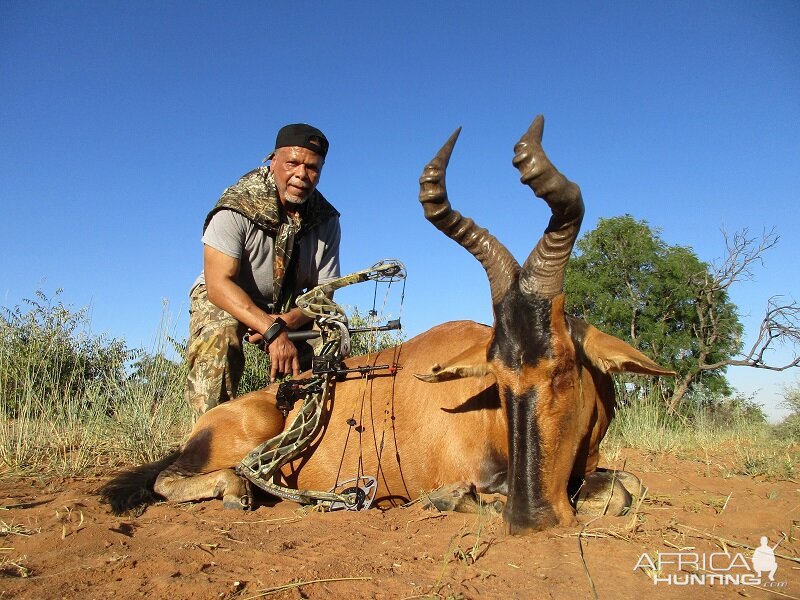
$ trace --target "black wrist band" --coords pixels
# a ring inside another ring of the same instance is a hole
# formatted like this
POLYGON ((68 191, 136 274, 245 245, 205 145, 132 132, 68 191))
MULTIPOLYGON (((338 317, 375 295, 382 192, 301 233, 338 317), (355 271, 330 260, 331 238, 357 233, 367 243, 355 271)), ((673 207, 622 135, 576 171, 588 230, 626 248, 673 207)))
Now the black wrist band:
POLYGON ((280 334, 283 330, 287 328, 286 322, 281 318, 277 317, 271 326, 264 332, 263 336, 264 340, 267 345, 271 344, 280 334))

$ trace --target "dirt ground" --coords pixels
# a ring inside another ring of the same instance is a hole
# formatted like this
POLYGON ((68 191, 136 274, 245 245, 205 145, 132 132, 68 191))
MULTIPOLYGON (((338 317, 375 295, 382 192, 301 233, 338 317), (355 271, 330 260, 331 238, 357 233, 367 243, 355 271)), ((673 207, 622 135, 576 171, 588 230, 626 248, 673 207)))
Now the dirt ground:
POLYGON ((156 504, 137 517, 117 518, 94 495, 102 480, 0 480, 0 598, 170 599, 323 598, 593 598, 612 599, 635 598, 800 598, 800 482, 767 481, 731 474, 723 451, 717 459, 690 460, 628 451, 615 464, 640 475, 650 490, 631 517, 580 518, 582 528, 552 530, 522 537, 506 536, 499 517, 432 513, 416 505, 385 511, 319 513, 301 510, 290 501, 261 506, 249 513, 223 510, 221 500, 179 505, 156 504), (763 535, 771 546, 780 541, 775 551, 778 567, 772 583, 764 573, 759 586, 742 584, 743 575, 753 575, 751 558, 763 535), (649 566, 656 566, 660 554, 662 561, 658 584, 648 576, 649 566), (702 574, 736 575, 740 580, 701 580, 702 574))

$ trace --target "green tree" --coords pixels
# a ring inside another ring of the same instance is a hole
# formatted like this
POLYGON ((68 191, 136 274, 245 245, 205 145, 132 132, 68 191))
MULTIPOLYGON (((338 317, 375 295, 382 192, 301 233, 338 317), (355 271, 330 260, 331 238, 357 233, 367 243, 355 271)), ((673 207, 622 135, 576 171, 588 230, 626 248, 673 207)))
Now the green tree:
MULTIPOLYGON (((351 335, 351 349, 350 356, 356 356, 374 354, 384 349, 398 345, 404 339, 400 331, 377 331, 373 332, 356 333, 351 335)), ((362 315, 356 306, 352 310, 348 317, 349 325, 350 329, 357 328, 364 328, 382 325, 383 323, 378 322, 377 317, 373 316, 369 313, 362 315)))
MULTIPOLYGON (((133 350, 127 383, 129 390, 141 390, 144 395, 157 403, 173 397, 182 397, 187 373, 186 365, 182 358, 178 361, 170 359, 161 351, 151 354, 142 350, 133 350)), ((170 340, 177 352, 183 349, 174 340, 170 340)))
POLYGON ((776 431, 780 437, 794 441, 800 441, 800 383, 796 383, 794 386, 785 388, 783 392, 784 401, 779 405, 785 409, 789 410, 789 414, 776 426, 776 431))
POLYGON ((669 246, 661 239, 659 230, 627 216, 600 220, 596 229, 585 234, 576 244, 576 252, 567 269, 565 284, 568 311, 592 323, 607 332, 628 341, 663 365, 675 370, 679 375, 675 382, 662 381, 673 408, 694 385, 701 380, 705 389, 716 395, 727 395, 730 391, 724 372, 728 360, 740 350, 742 328, 734 305, 730 302, 726 288, 703 292, 702 286, 710 267, 701 261, 691 249, 679 246, 669 246), (700 303, 706 303, 716 317, 712 333, 702 317, 706 309, 698 310, 700 303), (717 368, 709 369, 703 365, 718 363, 717 368))
POLYGON ((743 366, 780 371, 800 365, 800 305, 775 296, 769 300, 759 331, 751 348, 743 349, 743 328, 727 292, 734 283, 753 278, 753 266, 762 263, 764 253, 779 242, 774 230, 752 238, 746 229, 731 236, 724 233, 726 252, 722 260, 712 264, 702 262, 690 248, 665 245, 657 229, 627 216, 600 220, 597 229, 584 235, 576 244, 576 252, 568 267, 565 280, 568 311, 629 342, 678 374, 674 382, 660 381, 669 397, 668 408, 674 412, 681 401, 699 383, 717 398, 730 394, 724 370, 729 366, 743 366), (771 364, 768 360, 771 350, 780 345, 791 347, 793 351, 786 364, 771 364))
POLYGON ((75 310, 60 301, 61 290, 57 290, 53 298, 49 298, 41 291, 36 291, 34 299, 24 299, 22 304, 11 308, 0 307, 0 406, 6 416, 16 417, 23 403, 37 414, 55 406, 67 399, 82 399, 107 395, 126 379, 126 362, 132 357, 124 341, 119 339, 108 339, 103 335, 94 335, 89 331, 88 309, 75 310), (90 390, 97 393, 91 395, 86 393, 90 390))

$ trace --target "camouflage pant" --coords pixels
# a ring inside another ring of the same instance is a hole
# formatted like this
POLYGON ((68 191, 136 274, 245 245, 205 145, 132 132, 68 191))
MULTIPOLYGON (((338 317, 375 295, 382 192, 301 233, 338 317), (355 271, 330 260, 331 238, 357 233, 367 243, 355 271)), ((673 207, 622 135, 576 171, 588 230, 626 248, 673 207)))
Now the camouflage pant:
POLYGON ((216 306, 208 300, 205 285, 199 285, 190 293, 190 314, 189 337, 187 349, 187 359, 189 370, 185 394, 186 400, 193 409, 196 418, 220 403, 235 397, 244 369, 244 355, 242 347, 242 338, 247 328, 232 316, 216 306))
MULTIPOLYGON (((247 331, 247 327, 208 300, 205 286, 200 284, 190 293, 190 314, 189 337, 187 348, 187 359, 189 370, 185 393, 186 401, 194 410, 195 420, 208 410, 235 397, 244 371, 245 360, 242 345, 242 338, 247 331)), ((310 368, 315 344, 303 342, 296 343, 301 370, 310 368)))

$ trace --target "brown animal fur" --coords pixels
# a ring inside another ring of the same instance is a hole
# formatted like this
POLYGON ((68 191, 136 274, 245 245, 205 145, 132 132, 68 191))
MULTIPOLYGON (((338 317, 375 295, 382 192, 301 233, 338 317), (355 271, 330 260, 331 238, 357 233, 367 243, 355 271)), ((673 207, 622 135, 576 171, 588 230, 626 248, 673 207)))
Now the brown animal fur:
MULTIPOLYGON (((462 358, 465 347, 486 349, 493 330, 475 322, 458 321, 442 324, 404 343, 399 354, 399 370, 395 376, 377 374, 367 378, 350 378, 336 384, 326 431, 299 459, 283 468, 283 480, 300 488, 328 490, 337 482, 355 477, 361 459, 365 474, 378 476, 377 504, 386 508, 420 496, 421 492, 460 482, 474 482, 479 492, 497 493, 497 477, 506 470, 508 447, 506 418, 493 375, 460 378, 432 384, 418 380, 413 374, 429 370, 432 363, 447 365, 462 358), (351 430, 346 420, 355 418, 361 431, 351 430)), ((275 405, 275 385, 222 404, 200 416, 180 454, 154 464, 161 469, 154 491, 171 501, 208 499, 247 493, 235 485, 232 470, 250 450, 282 431, 285 421, 275 405)), ((558 499, 566 496, 566 480, 570 474, 582 475, 595 470, 599 443, 610 421, 608 407, 613 405, 613 388, 596 384, 594 379, 601 371, 584 368, 579 384, 559 380, 546 366, 527 371, 519 381, 538 381, 544 396, 556 385, 562 394, 576 393, 568 405, 582 417, 572 426, 580 428, 575 437, 583 442, 570 452, 575 462, 552 465, 559 473, 546 497, 558 503, 559 519, 571 523, 572 508, 558 499)), ((130 496, 136 474, 130 470, 108 484, 103 492, 116 512, 128 508, 120 500, 118 483, 124 478, 128 483, 125 494, 130 496)), ((562 425, 564 415, 555 406, 540 416, 542 430, 562 425)), ((393 349, 370 358, 373 365, 393 362, 393 349)), ((153 489, 152 464, 149 477, 139 478, 139 490, 153 489)), ((365 365, 367 357, 347 359, 347 366, 365 365)), ((547 440, 550 447, 562 443, 559 435, 547 440)))

